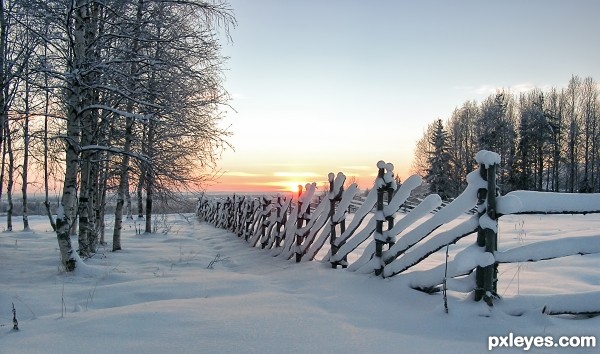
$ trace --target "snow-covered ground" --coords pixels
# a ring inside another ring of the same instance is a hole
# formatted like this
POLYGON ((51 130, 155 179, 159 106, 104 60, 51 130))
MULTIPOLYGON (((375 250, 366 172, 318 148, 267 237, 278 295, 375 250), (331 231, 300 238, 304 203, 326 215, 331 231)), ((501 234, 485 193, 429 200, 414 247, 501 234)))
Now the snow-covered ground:
MULTIPOLYGON (((124 227, 123 251, 113 253, 104 249, 73 274, 61 272, 56 239, 44 217, 31 217, 33 232, 0 233, 0 353, 360 353, 479 353, 488 351, 488 336, 547 336, 557 340, 562 336, 600 336, 600 317, 544 316, 539 303, 530 295, 580 293, 600 290, 600 255, 575 256, 535 263, 500 265, 499 293, 505 297, 492 310, 484 304, 471 301, 469 295, 453 291, 449 292, 449 314, 444 313, 442 294, 429 295, 410 289, 403 274, 388 279, 336 269, 317 261, 298 263, 271 256, 269 251, 251 247, 234 235, 197 221, 193 216, 170 215, 168 234, 136 235, 132 221, 124 227), (20 331, 12 331, 12 303, 16 308, 20 331), (508 314, 515 306, 523 309, 520 317, 508 314)), ((556 237, 574 237, 600 233, 600 215, 505 216, 500 221, 500 249, 556 237)), ((444 253, 438 253, 420 265, 420 269, 438 265, 444 260, 444 253)), ((551 352, 599 352, 597 348, 552 348, 551 352)), ((474 242, 470 237, 450 247, 452 254, 474 242)), ((496 352, 525 352, 522 348, 498 348, 496 352)), ((549 352, 549 348, 531 348, 529 352, 549 352)))

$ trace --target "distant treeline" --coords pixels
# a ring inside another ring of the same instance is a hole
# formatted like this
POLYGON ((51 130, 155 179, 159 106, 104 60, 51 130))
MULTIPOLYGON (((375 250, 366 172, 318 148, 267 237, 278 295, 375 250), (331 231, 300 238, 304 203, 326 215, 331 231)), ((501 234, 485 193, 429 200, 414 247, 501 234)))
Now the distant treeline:
POLYGON ((547 92, 537 88, 523 93, 513 94, 506 90, 499 90, 481 102, 468 101, 456 109, 445 122, 439 119, 430 124, 423 136, 416 144, 413 171, 424 176, 429 183, 431 191, 445 198, 455 197, 466 187, 466 175, 477 168, 473 157, 478 150, 484 149, 499 153, 502 159, 498 179, 503 193, 513 190, 526 190, 587 193, 600 191, 600 112, 599 85, 590 77, 583 79, 573 75, 566 88, 551 88, 547 92))
MULTIPOLYGON (((193 196, 190 195, 186 196, 182 196, 178 199, 157 198, 153 207, 155 214, 163 214, 192 213, 196 211, 197 203, 197 198, 193 196)), ((28 206, 27 215, 47 215, 43 197, 30 197, 28 200, 28 206)), ((140 215, 137 209, 138 201, 134 195, 125 205, 125 215, 137 218, 144 218, 145 214, 140 215)), ((13 216, 23 216, 23 206, 21 197, 13 200, 14 203, 11 212, 13 216)), ((110 214, 114 213, 117 201, 115 195, 108 198, 105 208, 107 213, 110 214)), ((0 217, 5 217, 9 209, 9 203, 4 200, 0 202, 0 217)), ((50 210, 56 211, 60 200, 55 198, 50 201, 50 210)))

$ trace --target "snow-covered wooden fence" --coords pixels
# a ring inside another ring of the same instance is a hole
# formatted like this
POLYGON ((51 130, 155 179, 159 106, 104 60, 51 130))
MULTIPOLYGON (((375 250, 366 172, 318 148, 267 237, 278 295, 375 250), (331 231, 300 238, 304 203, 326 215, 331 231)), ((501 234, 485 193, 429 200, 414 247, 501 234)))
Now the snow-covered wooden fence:
MULTIPOLYGON (((243 238, 252 246, 270 250, 270 255, 298 262, 314 260, 329 239, 329 248, 321 260, 331 263, 333 268, 341 266, 352 271, 371 273, 388 277, 404 274, 413 288, 430 292, 447 285, 458 291, 473 292, 476 301, 483 300, 491 306, 497 296, 498 264, 505 263, 535 261, 577 254, 600 253, 600 236, 596 235, 574 239, 560 239, 532 244, 503 251, 498 251, 498 217, 510 214, 543 213, 600 213, 600 194, 571 194, 518 191, 499 197, 496 182, 496 170, 501 159, 498 154, 481 150, 475 157, 481 167, 467 176, 468 185, 462 194, 443 207, 441 197, 432 193, 397 220, 396 215, 407 201, 413 190, 423 183, 419 176, 411 176, 399 188, 394 181, 393 165, 382 161, 377 164, 378 174, 372 189, 356 210, 350 223, 346 224, 349 207, 353 204, 359 189, 355 183, 344 189, 345 177, 343 173, 329 174, 329 191, 312 210, 310 206, 316 191, 315 182, 300 188, 296 201, 279 195, 274 198, 252 197, 203 198, 199 201, 198 214, 200 218, 218 227, 227 229, 243 238), (460 252, 443 264, 427 270, 407 271, 441 249, 475 232, 477 236, 476 243, 460 252), (348 256, 368 241, 370 241, 349 265, 348 256), (440 227, 456 220, 462 215, 469 215, 460 222, 437 232, 440 227), (471 213, 475 206, 477 214, 471 213)), ((571 313, 578 312, 564 306, 547 313, 571 313)), ((584 312, 600 312, 600 302, 596 304, 584 312)))

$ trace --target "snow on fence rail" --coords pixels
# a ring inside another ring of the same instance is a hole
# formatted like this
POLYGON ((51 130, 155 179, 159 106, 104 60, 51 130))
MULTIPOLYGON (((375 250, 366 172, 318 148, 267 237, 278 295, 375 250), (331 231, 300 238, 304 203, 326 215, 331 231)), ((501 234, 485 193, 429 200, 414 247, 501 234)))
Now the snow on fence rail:
MULTIPOLYGON (((339 266, 350 270, 389 277, 401 274, 406 277, 413 288, 429 292, 451 285, 454 290, 473 293, 476 301, 484 300, 490 307, 497 298, 498 263, 532 262, 580 254, 600 253, 600 234, 539 242, 498 252, 498 217, 510 214, 583 214, 600 212, 600 194, 575 194, 517 191, 499 197, 496 182, 496 170, 501 158, 498 154, 482 150, 475 155, 480 168, 467 176, 468 185, 462 194, 444 206, 439 195, 431 194, 416 205, 410 207, 405 215, 396 222, 396 213, 406 208, 411 192, 422 184, 421 177, 411 176, 400 187, 394 182, 393 165, 382 161, 377 164, 378 175, 368 195, 356 205, 358 188, 355 183, 344 189, 345 177, 344 173, 329 174, 329 191, 311 211, 311 205, 316 189, 316 183, 300 186, 296 204, 290 198, 279 195, 274 198, 237 196, 222 198, 203 198, 199 201, 197 213, 200 218, 218 227, 230 230, 252 246, 270 250, 270 255, 298 262, 313 260, 329 240, 329 249, 323 260, 335 268, 339 266), (477 242, 433 269, 405 272, 436 252, 476 232, 477 242), (445 231, 434 233, 442 226, 469 212, 470 216, 445 231), (360 255, 352 263, 348 264, 348 255, 370 239, 360 255), (354 218, 346 225, 346 216, 354 204, 354 218)), ((600 313, 599 291, 586 294, 574 294, 578 301, 569 306, 563 295, 559 298, 545 297, 548 303, 555 302, 560 305, 544 306, 544 312, 549 314, 572 313, 600 313)))

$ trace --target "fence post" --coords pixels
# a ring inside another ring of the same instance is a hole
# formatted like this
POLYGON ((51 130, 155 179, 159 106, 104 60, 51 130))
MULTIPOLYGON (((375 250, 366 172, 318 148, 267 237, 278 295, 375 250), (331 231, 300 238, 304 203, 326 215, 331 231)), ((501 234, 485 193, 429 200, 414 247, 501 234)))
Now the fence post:
POLYGON ((281 228, 282 224, 281 215, 282 208, 281 195, 277 195, 276 217, 276 226, 274 238, 274 247, 280 247, 281 237, 281 228))
MULTIPOLYGON (((487 183, 487 189, 480 189, 478 192, 478 204, 482 205, 485 201, 485 208, 479 212, 480 219, 487 216, 495 226, 494 228, 480 226, 478 230, 477 244, 481 247, 485 247, 486 252, 494 253, 497 249, 498 238, 497 229, 496 197, 497 193, 496 176, 496 170, 497 164, 492 164, 488 166, 481 164, 480 169, 481 176, 487 183)), ((479 301, 483 299, 489 306, 493 306, 492 299, 497 296, 497 284, 498 264, 496 263, 483 267, 478 266, 476 270, 476 278, 475 301, 479 301)))
MULTIPOLYGON (((388 183, 386 184, 387 192, 387 200, 388 206, 390 203, 395 193, 396 189, 392 187, 392 183, 388 183)), ((394 213, 391 214, 386 216, 386 220, 388 223, 387 230, 391 230, 394 226, 394 213)), ((386 238, 386 242, 388 243, 388 247, 392 247, 395 243, 395 238, 390 238, 388 235, 386 238)), ((387 171, 390 172, 392 171, 387 171)))
POLYGON ((252 231, 251 228, 253 221, 252 215, 253 217, 254 200, 249 200, 247 204, 246 203, 245 219, 245 223, 244 238, 247 242, 252 231))
POLYGON ((236 232, 238 237, 241 237, 243 233, 244 227, 244 211, 243 209, 245 201, 245 197, 241 197, 237 200, 236 205, 236 214, 235 219, 236 217, 235 224, 236 224, 235 229, 236 232))
MULTIPOLYGON (((303 202, 301 201, 302 191, 303 190, 301 184, 298 187, 298 203, 297 207, 298 209, 298 213, 296 223, 296 249, 295 258, 297 263, 301 261, 302 255, 299 251, 304 238, 299 232, 303 226, 304 219, 304 215, 300 211, 302 210, 302 206, 303 202)), ((310 211, 310 206, 308 206, 307 211, 310 211)), ((311 201, 306 201, 309 203, 311 201)))
POLYGON ((395 191, 396 184, 393 177, 393 165, 389 163, 387 164, 383 161, 377 162, 378 174, 374 188, 377 187, 376 220, 376 227, 374 235, 375 241, 375 256, 379 261, 379 267, 374 270, 377 276, 383 274, 384 264, 382 259, 383 253, 383 246, 387 244, 388 248, 394 245, 395 239, 387 234, 384 236, 383 227, 384 221, 387 221, 389 231, 394 225, 394 219, 393 212, 386 216, 386 212, 384 209, 384 196, 387 196, 387 203, 390 203, 395 191))
POLYGON ((229 196, 228 199, 230 202, 228 214, 228 230, 233 233, 234 227, 234 221, 235 201, 236 197, 234 193, 231 199, 229 196))
POLYGON ((266 234, 267 223, 266 222, 267 218, 267 214, 271 214, 266 212, 268 207, 272 206, 271 205, 271 200, 267 199, 265 195, 262 198, 262 211, 260 220, 261 224, 261 231, 259 240, 263 240, 263 241, 260 247, 264 249, 266 245, 266 241, 264 241, 264 238, 266 234))
MULTIPOLYGON (((330 243, 331 257, 333 257, 337 252, 339 248, 335 243, 337 237, 336 228, 338 223, 333 220, 334 216, 336 212, 336 206, 339 201, 341 201, 344 190, 343 184, 338 191, 334 191, 335 180, 333 172, 328 175, 329 181, 329 193, 330 207, 328 216, 330 223, 330 243)), ((345 256, 341 261, 335 262, 331 262, 331 266, 335 269, 338 265, 342 265, 342 268, 347 268, 347 257, 345 256)), ((340 223, 340 235, 345 231, 345 221, 343 218, 340 223)), ((345 182, 345 175, 344 180, 345 182)))
POLYGON ((225 202, 224 207, 225 212, 224 217, 225 217, 224 224, 223 228, 229 230, 231 229, 232 221, 232 202, 230 197, 228 196, 225 202))

